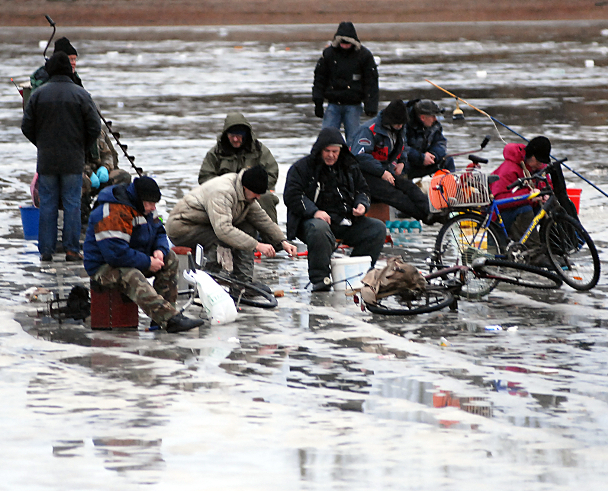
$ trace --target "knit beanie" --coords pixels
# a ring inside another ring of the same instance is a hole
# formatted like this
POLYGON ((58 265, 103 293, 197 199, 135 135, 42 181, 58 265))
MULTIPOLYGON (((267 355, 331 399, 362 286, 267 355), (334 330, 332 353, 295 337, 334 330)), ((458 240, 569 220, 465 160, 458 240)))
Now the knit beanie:
POLYGON ((54 53, 63 52, 69 55, 78 55, 77 51, 66 37, 63 37, 55 41, 54 53))
POLYGON ((251 191, 256 194, 263 194, 267 191, 268 187, 268 173, 262 166, 258 165, 248 169, 243 173, 242 180, 242 185, 251 191))
POLYGON ((543 136, 539 136, 532 139, 527 145, 525 149, 525 154, 526 158, 533 156, 540 162, 546 164, 550 163, 551 144, 548 138, 543 136))
POLYGON ((161 193, 159 188, 155 180, 151 178, 146 176, 142 176, 134 180, 134 186, 138 196, 141 201, 156 202, 160 201, 161 197, 161 193))
POLYGON ((73 73, 72 67, 69 60, 68 55, 64 52, 60 51, 53 54, 47 61, 45 65, 45 69, 50 77, 57 75, 66 75, 71 77, 73 73))
POLYGON ((408 118, 407 111, 405 103, 401 100, 394 100, 384 109, 382 117, 382 123, 384 126, 388 126, 396 124, 405 124, 408 122, 408 118))

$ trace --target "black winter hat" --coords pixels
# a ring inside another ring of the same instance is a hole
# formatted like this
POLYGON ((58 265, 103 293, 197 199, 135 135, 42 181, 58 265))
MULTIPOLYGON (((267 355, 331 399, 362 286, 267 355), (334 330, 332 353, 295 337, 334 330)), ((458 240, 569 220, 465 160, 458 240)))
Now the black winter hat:
POLYGON ((389 126, 395 124, 405 124, 408 122, 408 118, 407 109, 405 103, 401 100, 394 100, 383 110, 382 121, 382 125, 389 126))
POLYGON ((546 164, 550 163, 551 144, 548 138, 543 136, 539 136, 532 139, 527 145, 525 149, 525 154, 526 158, 533 156, 540 162, 546 164))
POLYGON ((45 69, 50 77, 57 75, 66 75, 71 77, 73 73, 72 67, 69 60, 68 55, 64 52, 60 51, 53 54, 45 64, 45 69))
POLYGON ((258 165, 248 169, 243 173, 242 180, 242 185, 251 191, 256 194, 263 194, 267 191, 268 187, 268 173, 262 166, 258 165))
POLYGON ((54 53, 60 52, 64 52, 68 55, 78 55, 77 51, 66 37, 63 37, 55 41, 54 53))
POLYGON ((243 124, 237 124, 230 126, 226 131, 226 133, 234 134, 243 136, 243 137, 250 133, 250 130, 248 126, 243 124))
POLYGON ((161 193, 158 185, 155 180, 147 176, 142 176, 134 180, 134 186, 138 196, 141 201, 156 202, 160 201, 161 197, 161 193))

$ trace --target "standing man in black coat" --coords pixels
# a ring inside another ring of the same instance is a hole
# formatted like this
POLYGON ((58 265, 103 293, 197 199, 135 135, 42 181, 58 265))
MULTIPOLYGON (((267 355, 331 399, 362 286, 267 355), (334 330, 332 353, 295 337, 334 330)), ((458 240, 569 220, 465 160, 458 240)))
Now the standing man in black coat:
POLYGON ((354 247, 351 256, 371 256, 373 267, 382 249, 386 234, 385 224, 379 220, 364 216, 370 205, 369 190, 355 159, 348 149, 339 130, 335 128, 324 128, 320 133, 309 155, 297 161, 288 172, 283 196, 287 209, 287 239, 299 238, 308 245, 308 273, 314 291, 330 291, 331 283, 329 279, 331 255, 335 248, 336 238, 342 239, 345 244, 354 247))
POLYGON ((63 206, 63 244, 66 255, 66 261, 82 261, 79 242, 81 226, 81 201, 82 175, 85 163, 85 151, 95 142, 101 131, 100 117, 89 93, 73 81, 70 61, 66 52, 58 51, 48 61, 45 67, 50 77, 49 81, 36 90, 31 96, 25 109, 21 127, 23 133, 37 148, 37 171, 39 175, 40 216, 38 246, 42 261, 52 261, 57 239, 57 224, 60 199, 63 206))
POLYGON ((367 116, 372 117, 377 114, 379 97, 378 74, 376 63, 371 52, 360 43, 354 25, 350 22, 341 22, 331 44, 324 50, 322 56, 318 61, 314 72, 313 101, 315 105, 315 115, 323 119, 322 128, 331 127, 340 128, 343 123, 347 142, 358 129, 362 110, 361 103, 367 116), (323 106, 324 100, 329 101, 325 112, 323 106))

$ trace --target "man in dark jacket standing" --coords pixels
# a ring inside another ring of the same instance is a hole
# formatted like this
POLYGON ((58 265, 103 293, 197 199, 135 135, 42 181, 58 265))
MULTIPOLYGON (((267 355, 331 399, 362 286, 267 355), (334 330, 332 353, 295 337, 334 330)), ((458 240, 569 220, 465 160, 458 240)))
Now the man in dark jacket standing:
POLYGON ((134 180, 131 184, 107 187, 99 194, 96 207, 91 213, 84 246, 84 267, 93 281, 102 287, 117 287, 143 310, 156 324, 165 326, 168 332, 178 332, 188 330, 203 324, 203 320, 187 318, 176 309, 178 262, 176 254, 170 250, 165 229, 156 212, 156 203, 161 199, 161 193, 156 181, 146 176, 134 180), (154 287, 147 281, 147 277, 154 277, 154 287))
POLYGON ((283 197, 288 210, 287 219, 287 239, 299 238, 308 245, 308 273, 314 291, 327 291, 331 290, 330 273, 330 259, 335 247, 336 238, 342 239, 344 243, 354 247, 351 256, 370 256, 374 265, 384 244, 386 233, 385 224, 378 220, 364 216, 370 205, 367 185, 353 156, 349 151, 339 130, 335 128, 323 128, 309 155, 297 161, 288 171, 283 197))
POLYGON ((358 38, 354 25, 350 22, 341 22, 331 44, 324 50, 322 56, 318 61, 314 72, 313 99, 315 106, 315 115, 323 120, 322 128, 331 127, 340 128, 343 123, 347 142, 358 129, 362 110, 361 103, 367 116, 372 117, 377 114, 379 94, 377 67, 372 53, 362 45, 358 38), (324 100, 328 101, 327 110, 322 109, 324 100))
POLYGON ((406 134, 408 149, 408 161, 403 171, 410 179, 421 177, 434 174, 439 168, 446 169, 451 172, 455 171, 454 161, 452 157, 446 157, 447 151, 447 141, 444 135, 441 123, 437 120, 437 116, 441 114, 441 110, 435 102, 427 99, 408 101, 408 122, 406 126, 406 134))
POLYGON ((403 175, 403 170, 408 161, 408 147, 405 140, 405 124, 407 120, 407 111, 405 103, 401 100, 394 100, 373 119, 362 125, 354 136, 350 148, 356 159, 369 186, 372 198, 374 202, 384 203, 394 207, 407 216, 429 223, 436 219, 429 214, 428 197, 409 179, 403 175))
POLYGON ((64 209, 63 244, 67 261, 82 261, 79 242, 81 225, 80 214, 82 175, 85 163, 85 151, 96 141, 101 129, 100 117, 88 92, 74 83, 72 79, 72 67, 67 54, 60 50, 47 61, 46 69, 51 79, 32 94, 25 109, 21 126, 23 134, 37 147, 37 171, 39 175, 40 216, 39 227, 39 250, 42 261, 52 261, 56 246, 58 210, 60 199, 64 209))

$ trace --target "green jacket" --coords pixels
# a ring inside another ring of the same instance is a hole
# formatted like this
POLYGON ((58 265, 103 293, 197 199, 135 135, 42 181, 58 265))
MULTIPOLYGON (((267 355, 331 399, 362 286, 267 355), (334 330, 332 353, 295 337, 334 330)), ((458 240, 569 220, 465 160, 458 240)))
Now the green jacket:
POLYGON ((278 165, 269 149, 257 139, 250 124, 241 113, 229 113, 225 119, 223 131, 214 147, 206 154, 199 172, 198 181, 201 184, 215 177, 228 173, 237 173, 243 169, 259 165, 265 168, 268 173, 268 190, 274 190, 277 182, 279 171, 278 165), (227 137, 227 130, 234 125, 244 125, 249 129, 249 133, 245 136, 242 147, 238 149, 233 148, 227 137))

